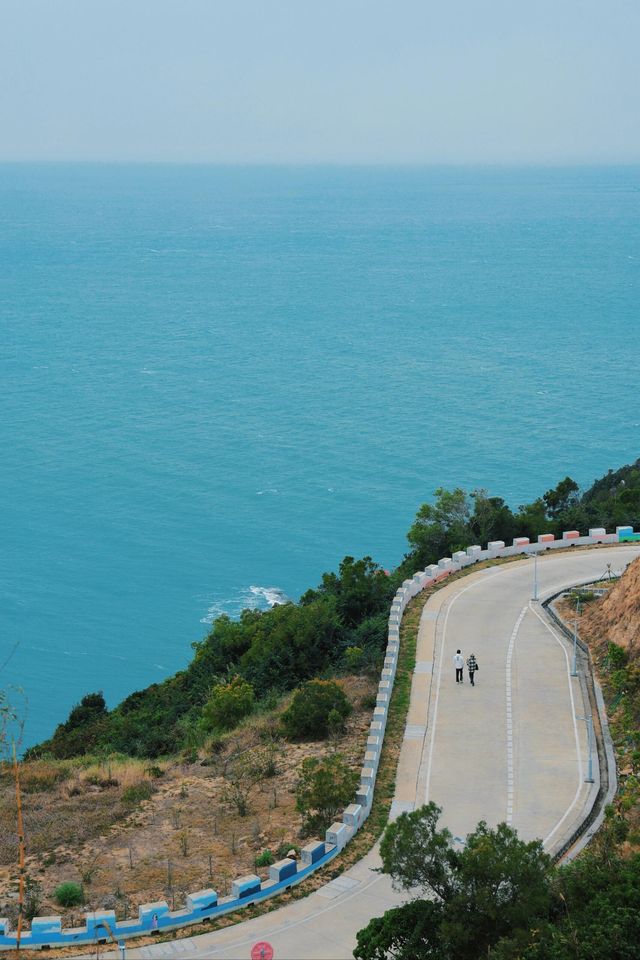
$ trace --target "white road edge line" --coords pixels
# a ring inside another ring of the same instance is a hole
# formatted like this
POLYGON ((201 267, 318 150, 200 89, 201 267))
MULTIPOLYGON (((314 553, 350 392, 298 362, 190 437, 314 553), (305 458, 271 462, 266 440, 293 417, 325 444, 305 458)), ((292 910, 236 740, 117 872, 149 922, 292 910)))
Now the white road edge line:
POLYGON ((565 659, 572 714, 578 769, 578 784, 574 798, 564 814, 544 840, 542 844, 546 847, 551 839, 562 825, 576 805, 583 789, 583 767, 578 729, 577 724, 575 703, 571 679, 569 659, 565 644, 553 629, 533 606, 530 601, 529 608, 552 635, 561 648, 565 659))
POLYGON ((513 821, 514 789, 513 728, 512 695, 512 660, 516 638, 525 615, 528 609, 526 604, 522 609, 514 627, 510 638, 507 653, 505 672, 506 698, 507 758, 507 808, 506 822, 510 827, 513 821))

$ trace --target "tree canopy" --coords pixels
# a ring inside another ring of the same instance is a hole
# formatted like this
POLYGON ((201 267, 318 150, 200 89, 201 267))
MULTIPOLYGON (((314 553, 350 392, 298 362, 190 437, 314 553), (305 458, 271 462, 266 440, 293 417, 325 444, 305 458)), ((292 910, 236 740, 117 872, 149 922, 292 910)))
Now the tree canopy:
POLYGON ((547 916, 550 902, 550 858, 544 853, 541 841, 523 842, 506 823, 491 829, 482 821, 461 847, 456 845, 449 830, 437 827, 442 810, 432 802, 411 813, 405 813, 387 827, 381 844, 382 870, 391 876, 395 884, 428 898, 416 900, 373 921, 359 934, 354 956, 359 960, 375 960, 387 956, 403 960, 411 960, 415 957, 473 960, 487 955, 487 951, 503 937, 528 926, 532 918, 547 916), (418 942, 421 953, 415 953, 418 942))

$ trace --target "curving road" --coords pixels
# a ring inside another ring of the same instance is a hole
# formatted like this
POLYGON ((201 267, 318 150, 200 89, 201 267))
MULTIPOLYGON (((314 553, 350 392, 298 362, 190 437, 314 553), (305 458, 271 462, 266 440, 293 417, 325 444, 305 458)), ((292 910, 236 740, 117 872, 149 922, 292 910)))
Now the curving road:
MULTIPOLYGON (((554 630, 539 604, 531 602, 533 561, 529 559, 481 570, 446 586, 428 600, 421 619, 410 706, 399 764, 392 815, 433 800, 443 807, 443 821, 461 842, 481 818, 493 825, 506 820, 526 839, 541 837, 550 851, 558 850, 581 821, 598 787, 598 770, 594 762, 595 784, 585 783, 588 755, 585 723, 575 718, 588 714, 581 678, 571 678, 571 646, 554 630), (459 647, 465 656, 475 652, 480 668, 474 686, 455 683, 452 657, 459 647)), ((277 960, 330 960, 351 957, 357 931, 373 917, 402 901, 386 877, 373 872, 380 860, 375 849, 349 871, 306 898, 230 928, 164 944, 127 950, 127 957, 249 958, 252 944, 266 940, 272 943, 277 960)), ((618 572, 640 554, 640 545, 596 548, 545 556, 537 563, 541 599, 570 585, 603 576, 608 562, 618 572)))

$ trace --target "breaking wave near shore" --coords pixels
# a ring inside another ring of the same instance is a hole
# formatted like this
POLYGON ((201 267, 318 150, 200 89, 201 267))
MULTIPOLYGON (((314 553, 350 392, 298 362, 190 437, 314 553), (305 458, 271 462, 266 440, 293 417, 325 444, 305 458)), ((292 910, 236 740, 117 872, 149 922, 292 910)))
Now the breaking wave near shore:
POLYGON ((212 599, 202 598, 209 604, 206 615, 200 619, 200 623, 211 624, 220 616, 226 615, 234 619, 240 616, 243 609, 253 609, 266 610, 276 606, 291 602, 291 598, 280 588, 273 586, 259 586, 251 585, 230 597, 211 600, 212 599))

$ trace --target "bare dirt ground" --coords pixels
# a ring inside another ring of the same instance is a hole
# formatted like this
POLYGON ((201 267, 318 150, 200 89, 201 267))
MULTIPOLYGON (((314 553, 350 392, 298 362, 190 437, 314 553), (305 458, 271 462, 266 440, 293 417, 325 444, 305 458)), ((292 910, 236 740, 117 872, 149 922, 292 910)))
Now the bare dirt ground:
MULTIPOLYGON (((27 873, 39 915, 62 915, 64 925, 84 924, 84 911, 103 908, 114 909, 120 918, 135 915, 140 904, 166 898, 171 906, 182 906, 186 893, 211 886, 222 896, 229 893, 233 879, 252 872, 266 878, 269 866, 256 867, 256 857, 268 849, 276 860, 306 841, 301 835, 301 815, 295 811, 295 786, 303 759, 338 751, 356 769, 361 765, 376 685, 368 677, 349 677, 339 681, 355 708, 342 735, 328 741, 290 743, 274 737, 275 716, 254 717, 223 741, 220 751, 189 764, 171 760, 157 765, 118 757, 90 763, 39 761, 22 766, 23 799, 27 853, 27 873), (254 784, 248 791, 248 812, 243 817, 229 800, 229 774, 237 758, 267 749, 275 762, 276 773, 254 784), (62 909, 52 897, 56 887, 67 880, 82 884, 85 902, 76 908, 62 909)), ((12 916, 16 910, 17 882, 16 802, 12 777, 5 767, 0 778, 0 916, 12 916)))

